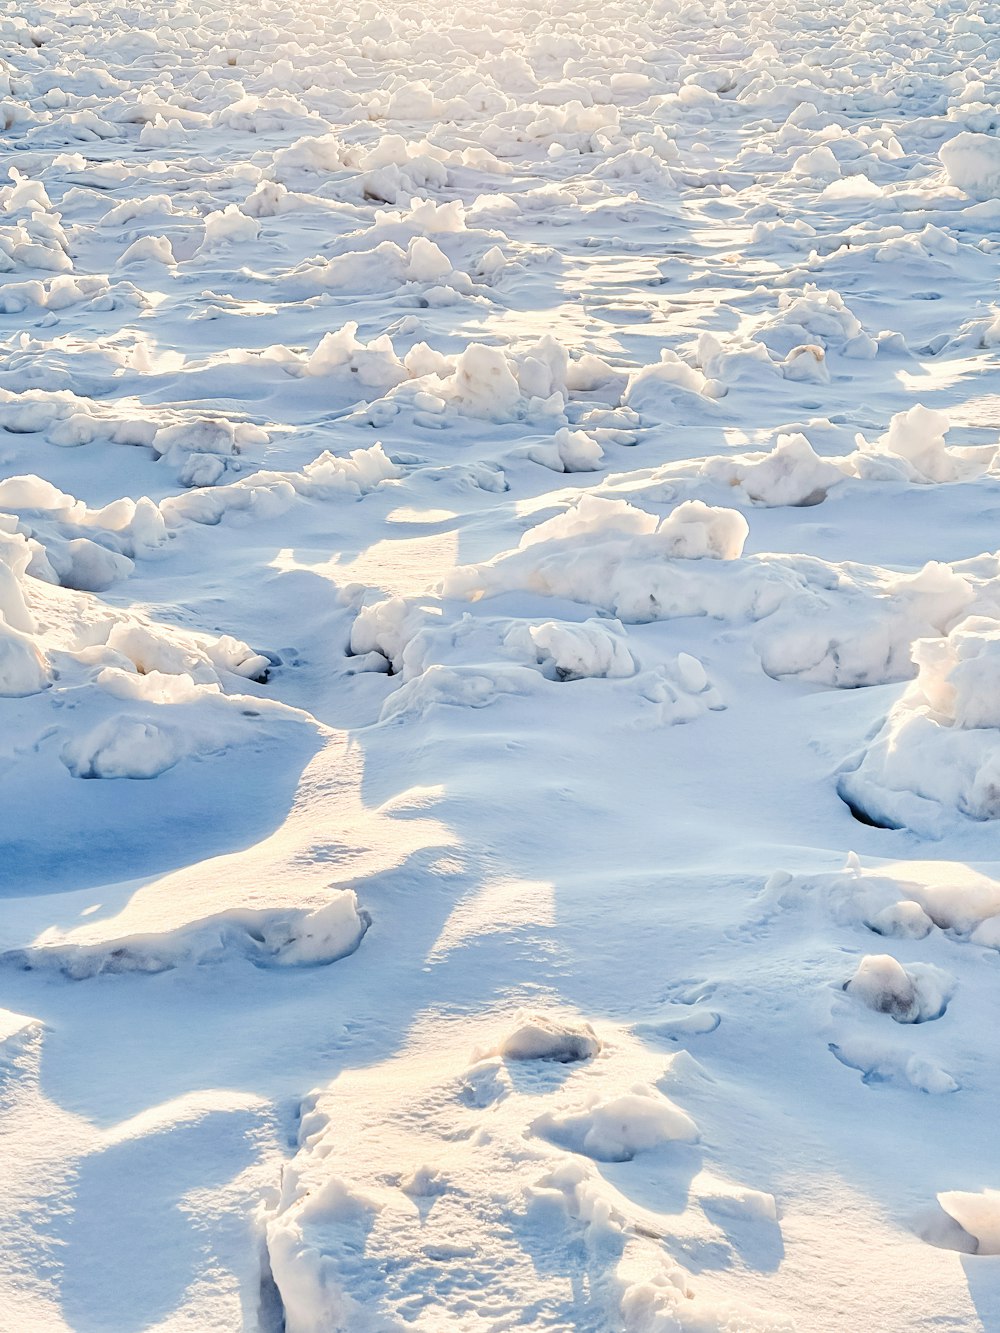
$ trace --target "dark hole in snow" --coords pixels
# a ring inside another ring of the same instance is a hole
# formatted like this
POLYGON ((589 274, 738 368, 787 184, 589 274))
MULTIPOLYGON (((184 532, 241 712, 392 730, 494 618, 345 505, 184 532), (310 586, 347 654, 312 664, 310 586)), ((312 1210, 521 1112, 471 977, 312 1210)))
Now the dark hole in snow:
POLYGON ((853 818, 858 822, 869 827, 897 831, 904 826, 885 818, 879 819, 854 802, 841 791, 839 794, 841 799, 848 808, 853 818))

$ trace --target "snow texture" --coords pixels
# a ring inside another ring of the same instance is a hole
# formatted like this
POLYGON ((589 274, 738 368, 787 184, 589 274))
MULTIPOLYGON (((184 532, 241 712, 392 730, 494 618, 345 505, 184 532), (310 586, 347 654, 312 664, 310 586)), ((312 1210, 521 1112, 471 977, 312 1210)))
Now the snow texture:
POLYGON ((2 0, 0 21, 0 1107, 4 1138, 0 1322, 4 1333, 386 1333, 793 1333, 994 1333, 1000 1326, 996 1031, 1000 1025, 1000 410, 1000 11, 997 4, 690 0, 315 4, 2 0))

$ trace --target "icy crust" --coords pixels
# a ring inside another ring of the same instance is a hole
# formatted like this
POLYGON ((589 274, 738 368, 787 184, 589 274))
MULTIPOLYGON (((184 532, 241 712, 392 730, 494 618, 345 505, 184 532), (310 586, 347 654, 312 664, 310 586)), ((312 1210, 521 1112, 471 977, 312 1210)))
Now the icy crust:
POLYGON ((535 1012, 506 1019, 495 1016, 492 1041, 481 1017, 474 1026, 500 1054, 480 1055, 470 1064, 422 1036, 410 1051, 371 1070, 346 1073, 302 1102, 297 1153, 284 1171, 279 1199, 266 1221, 267 1259, 281 1298, 287 1333, 320 1333, 507 1322, 538 1331, 575 1320, 573 1287, 587 1272, 589 1315, 603 1326, 641 1333, 660 1328, 686 1333, 791 1333, 791 1320, 699 1294, 698 1284, 672 1256, 673 1242, 707 1226, 699 1203, 729 1211, 764 1238, 779 1226, 772 1196, 698 1172, 693 1155, 698 1127, 674 1100, 698 1066, 686 1055, 665 1060, 642 1050, 626 1032, 603 1027, 600 1045, 590 1025, 572 1014, 535 1012), (691 1181, 691 1200, 683 1220, 635 1201, 631 1176, 641 1158, 644 1176, 666 1181, 679 1172, 691 1181), (459 1280, 438 1285, 433 1277, 445 1256, 459 1280), (360 1096, 368 1100, 364 1127, 348 1110, 360 1096), (601 1163, 621 1163, 612 1175, 601 1163))
MULTIPOLYGON (((868 566, 829 563, 809 556, 742 555, 749 527, 741 512, 685 500, 662 518, 626 502, 588 494, 562 513, 527 530, 517 549, 479 566, 455 570, 442 584, 446 595, 475 601, 514 591, 563 598, 597 608, 629 624, 702 615, 754 627, 752 640, 769 675, 794 677, 846 687, 905 679, 912 674, 910 644, 930 631, 943 635, 974 602, 982 578, 934 561, 915 575, 900 575, 868 566)), ((989 571, 984 587, 991 591, 996 571, 989 571)))
POLYGON ((894 827, 907 826, 926 836, 939 836, 957 816, 986 821, 1000 818, 1000 622, 992 616, 972 616, 963 619, 943 638, 917 640, 912 647, 917 676, 890 712, 881 731, 867 748, 859 766, 840 777, 841 793, 875 822, 894 827))

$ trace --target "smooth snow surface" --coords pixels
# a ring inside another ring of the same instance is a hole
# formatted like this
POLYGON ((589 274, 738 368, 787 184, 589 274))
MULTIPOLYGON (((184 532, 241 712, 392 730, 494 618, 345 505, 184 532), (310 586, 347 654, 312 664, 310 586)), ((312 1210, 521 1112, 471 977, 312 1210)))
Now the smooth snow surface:
POLYGON ((996 4, 659 0, 234 4, 9 0, 0 7, 0 745, 1 1333, 501 1333, 898 1333, 1000 1331, 1000 463, 1000 7, 996 4))

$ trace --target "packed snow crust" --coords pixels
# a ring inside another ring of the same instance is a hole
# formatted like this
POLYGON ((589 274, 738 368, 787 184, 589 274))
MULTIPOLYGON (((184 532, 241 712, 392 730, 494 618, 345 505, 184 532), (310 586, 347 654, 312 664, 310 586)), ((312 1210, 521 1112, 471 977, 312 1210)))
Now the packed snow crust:
POLYGON ((1000 933, 1000 371, 1000 8, 936 0, 906 6, 697 0, 468 4, 101 5, 37 0, 0 6, 0 880, 0 1046, 4 1141, 0 1325, 33 1333, 573 1330, 577 1333, 825 1333, 1000 1329, 1000 1161, 995 1144, 1000 933))

